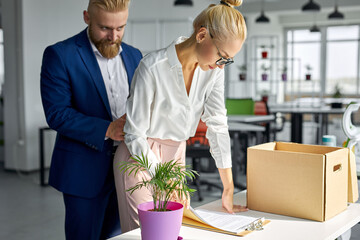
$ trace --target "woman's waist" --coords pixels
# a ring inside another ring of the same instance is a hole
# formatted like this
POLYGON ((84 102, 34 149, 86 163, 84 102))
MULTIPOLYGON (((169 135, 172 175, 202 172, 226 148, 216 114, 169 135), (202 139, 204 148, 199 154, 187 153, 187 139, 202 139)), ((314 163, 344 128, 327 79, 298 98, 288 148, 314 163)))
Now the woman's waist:
POLYGON ((174 146, 180 146, 180 145, 185 143, 185 140, 182 140, 178 141, 170 139, 166 139, 156 138, 148 137, 148 140, 151 140, 163 145, 174 146))

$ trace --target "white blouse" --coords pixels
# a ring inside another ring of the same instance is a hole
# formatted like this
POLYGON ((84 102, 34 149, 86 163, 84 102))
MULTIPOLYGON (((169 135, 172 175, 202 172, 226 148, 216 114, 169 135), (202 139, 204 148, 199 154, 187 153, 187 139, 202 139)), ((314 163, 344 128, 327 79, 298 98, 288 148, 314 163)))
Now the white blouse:
POLYGON ((150 149, 146 138, 169 139, 175 141, 183 141, 195 135, 198 124, 200 119, 205 122, 208 128, 206 135, 209 141, 211 153, 216 162, 217 168, 231 168, 231 153, 230 140, 227 123, 226 110, 224 102, 224 70, 219 68, 211 70, 203 71, 199 66, 195 69, 189 95, 187 93, 184 81, 181 63, 179 61, 176 52, 175 45, 182 42, 187 38, 181 37, 176 40, 168 47, 151 53, 147 55, 141 60, 132 80, 130 95, 126 105, 127 119, 124 127, 125 137, 125 142, 129 150, 131 155, 147 155, 149 162, 153 164, 153 168, 160 161, 150 149))

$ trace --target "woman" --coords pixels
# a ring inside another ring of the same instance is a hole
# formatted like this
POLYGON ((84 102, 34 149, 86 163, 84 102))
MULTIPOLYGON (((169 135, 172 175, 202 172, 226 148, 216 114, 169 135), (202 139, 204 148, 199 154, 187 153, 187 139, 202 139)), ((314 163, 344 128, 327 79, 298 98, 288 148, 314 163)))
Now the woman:
POLYGON ((127 103, 127 117, 124 129, 125 135, 125 141, 119 146, 114 159, 114 172, 117 191, 122 232, 126 232, 138 227, 137 205, 144 202, 151 201, 151 195, 147 189, 137 190, 131 195, 125 190, 135 185, 137 181, 150 175, 141 172, 136 177, 122 174, 117 167, 120 161, 129 161, 130 155, 147 155, 154 168, 157 163, 176 159, 185 163, 186 140, 195 134, 200 119, 205 122, 208 128, 206 135, 210 144, 210 150, 218 168, 224 189, 222 195, 222 206, 230 213, 244 211, 248 208, 233 204, 233 196, 234 188, 231 169, 231 150, 224 99, 224 67, 233 62, 233 58, 240 50, 246 37, 246 27, 244 19, 240 12, 232 7, 241 5, 242 0, 225 0, 216 5, 212 4, 197 16, 193 23, 194 31, 190 38, 180 37, 168 47, 149 54, 143 58, 138 67, 133 78, 130 96, 127 103))

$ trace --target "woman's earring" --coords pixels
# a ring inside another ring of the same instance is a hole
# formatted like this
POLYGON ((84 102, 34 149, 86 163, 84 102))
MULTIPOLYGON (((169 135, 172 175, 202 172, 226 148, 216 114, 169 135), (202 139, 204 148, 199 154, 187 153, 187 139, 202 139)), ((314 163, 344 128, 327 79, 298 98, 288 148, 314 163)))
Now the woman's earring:
POLYGON ((197 43, 200 43, 200 40, 197 40, 197 43))

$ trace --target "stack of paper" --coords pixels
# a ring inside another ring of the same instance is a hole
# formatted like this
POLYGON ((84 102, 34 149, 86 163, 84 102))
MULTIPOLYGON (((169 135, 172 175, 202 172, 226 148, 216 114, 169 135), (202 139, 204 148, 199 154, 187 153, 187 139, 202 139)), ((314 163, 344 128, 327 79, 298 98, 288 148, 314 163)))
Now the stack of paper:
POLYGON ((202 209, 196 210, 190 207, 190 209, 185 209, 183 217, 183 225, 197 228, 229 234, 233 235, 244 236, 249 233, 255 230, 262 230, 263 225, 269 222, 262 218, 256 218, 247 216, 217 212, 202 209))

